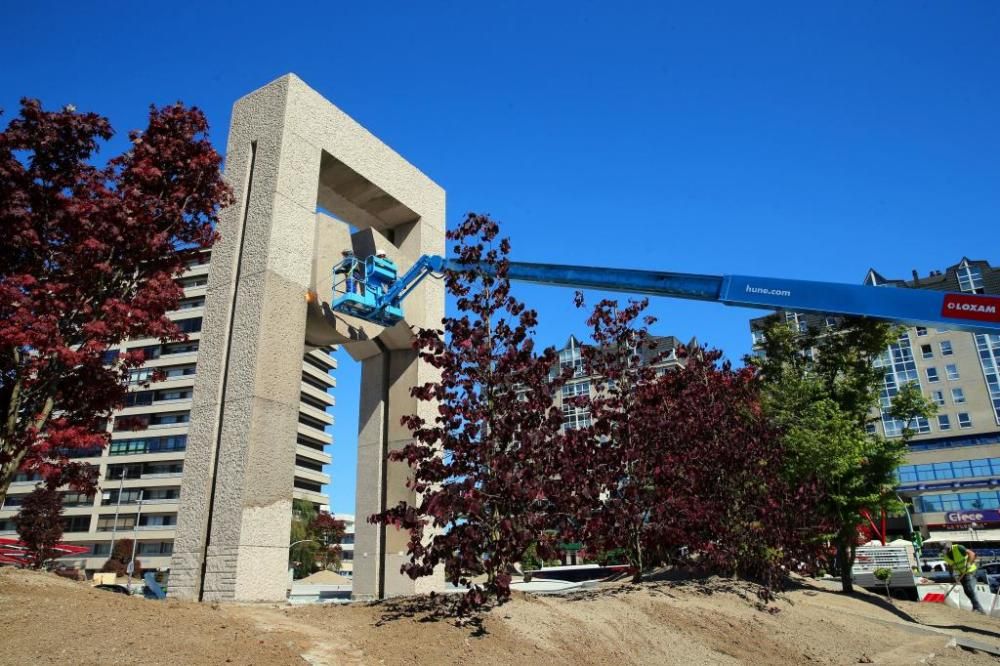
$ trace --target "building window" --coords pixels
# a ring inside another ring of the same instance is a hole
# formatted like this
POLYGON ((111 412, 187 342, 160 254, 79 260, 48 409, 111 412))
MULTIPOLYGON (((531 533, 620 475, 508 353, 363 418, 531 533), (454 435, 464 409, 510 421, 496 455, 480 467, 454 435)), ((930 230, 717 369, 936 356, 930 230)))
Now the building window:
POLYGON ((207 276, 192 276, 194 277, 182 278, 177 281, 180 286, 185 289, 203 286, 207 285, 207 276))
POLYGON ((104 532, 130 530, 135 527, 135 516, 119 516, 116 525, 115 516, 103 516, 98 518, 97 531, 104 532))
POLYGON ((130 370, 129 377, 129 384, 142 384, 151 381, 154 373, 154 370, 150 368, 139 368, 130 370))
POLYGON ((590 381, 580 381, 582 382, 569 383, 563 386, 561 390, 561 394, 563 399, 573 398, 579 396, 589 396, 590 392, 590 381))
POLYGON ((79 492, 62 492, 63 507, 69 507, 88 506, 93 505, 94 496, 79 492))
POLYGON ((184 354, 198 351, 199 347, 199 341, 195 340, 196 341, 191 341, 175 343, 164 345, 162 351, 162 355, 184 354))
POLYGON ((128 350, 131 353, 142 353, 144 362, 160 358, 162 349, 160 344, 140 347, 132 348, 128 350))
POLYGON ((928 344, 923 344, 925 345, 921 345, 921 350, 922 358, 926 359, 933 358, 933 354, 932 345, 928 344))
POLYGON ((173 413, 160 413, 151 415, 149 422, 151 426, 174 425, 188 423, 190 419, 190 412, 175 412, 173 413))
POLYGON ((142 406, 148 406, 152 405, 153 399, 153 391, 140 391, 138 392, 131 392, 126 395, 125 407, 142 406))
POLYGON ((563 426, 567 429, 577 429, 591 426, 590 413, 588 409, 565 404, 562 406, 563 418, 563 426))
POLYGON ((983 294, 984 292, 982 275, 979 268, 971 265, 964 259, 957 272, 960 288, 963 292, 983 294))
POLYGON ((577 377, 584 375, 584 366, 581 351, 575 338, 571 338, 568 347, 559 352, 560 371, 572 370, 572 376, 577 377))
MULTIPOLYGON (((883 383, 879 394, 881 418, 886 437, 900 436, 906 424, 902 421, 891 417, 889 413, 891 409, 892 401, 901 386, 907 383, 919 383, 919 377, 908 333, 903 333, 896 342, 890 345, 875 361, 875 366, 882 368, 884 372, 883 383)), ((925 417, 918 417, 914 429, 918 433, 930 433, 930 423, 925 417)))
POLYGON ((926 327, 918 326, 916 328, 916 334, 918 337, 922 337, 927 335, 928 331, 926 327))
POLYGON ((194 375, 196 372, 196 365, 188 365, 186 366, 174 366, 162 368, 166 379, 171 379, 194 375))
POLYGON ((995 509, 1000 508, 1000 495, 995 491, 984 491, 980 492, 971 492, 921 496, 916 498, 916 504, 921 512, 941 512, 988 509, 995 509))
POLYGON ((995 422, 1000 425, 1000 335, 992 334, 975 334, 977 350, 980 358, 981 366, 988 388, 989 398, 993 406, 995 422))
POLYGON ((946 367, 946 372, 948 380, 959 380, 959 372, 956 364, 947 364, 946 367))
POLYGON ((963 460, 939 463, 916 465, 904 465, 899 467, 897 473, 898 478, 901 483, 910 483, 996 476, 1000 474, 1000 458, 981 458, 983 459, 963 460))
POLYGON ((950 430, 951 427, 949 415, 945 414, 939 414, 937 417, 940 430, 944 431, 946 430, 950 430))
POLYGON ((959 427, 963 429, 971 428, 972 424, 970 416, 968 413, 959 413, 958 416, 959 427))
POLYGON ((166 555, 171 554, 173 545, 172 542, 140 542, 137 549, 139 554, 148 556, 159 555, 166 555))
POLYGON ((64 532, 85 532, 89 531, 90 527, 91 516, 86 515, 84 516, 75 516, 63 517, 64 528, 64 532))
POLYGON ((964 395, 964 390, 961 388, 953 388, 951 391, 952 400, 954 404, 960 404, 965 403, 966 399, 964 395))
POLYGON ((156 514, 152 515, 144 515, 140 518, 139 525, 141 527, 156 528, 165 528, 174 527, 176 524, 176 514, 156 514))
POLYGON ((137 438, 114 440, 110 444, 109 455, 113 456, 176 451, 184 451, 186 447, 187 435, 177 435, 167 437, 137 438))
POLYGON ((942 391, 935 390, 931 392, 932 399, 935 404, 940 407, 945 405, 945 401, 944 396, 942 391))
POLYGON ((937 369, 933 367, 926 368, 926 373, 928 381, 932 383, 935 383, 939 381, 939 377, 937 369))
POLYGON ((201 332, 202 322, 202 318, 199 317, 176 321, 176 324, 181 331, 185 333, 201 332))
POLYGON ((940 342, 940 348, 942 356, 948 356, 953 354, 953 350, 951 341, 946 340, 940 342))

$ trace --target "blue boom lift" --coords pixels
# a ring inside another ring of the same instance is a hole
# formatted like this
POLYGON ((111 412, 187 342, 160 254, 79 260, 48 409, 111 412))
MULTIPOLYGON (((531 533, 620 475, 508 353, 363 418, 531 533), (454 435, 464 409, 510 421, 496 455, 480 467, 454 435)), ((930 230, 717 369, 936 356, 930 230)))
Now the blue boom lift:
MULTIPOLYGON (((717 302, 740 307, 861 316, 920 326, 929 326, 1000 335, 1000 297, 961 293, 902 288, 892 288, 735 275, 717 276, 640 270, 510 262, 507 277, 513 281, 717 302)), ((470 264, 432 255, 424 255, 400 277, 395 263, 381 254, 360 259, 348 253, 345 259, 334 267, 334 291, 331 310, 386 326, 392 326, 403 318, 402 301, 426 276, 447 271, 470 271, 494 275, 493 267, 483 264, 470 264)))

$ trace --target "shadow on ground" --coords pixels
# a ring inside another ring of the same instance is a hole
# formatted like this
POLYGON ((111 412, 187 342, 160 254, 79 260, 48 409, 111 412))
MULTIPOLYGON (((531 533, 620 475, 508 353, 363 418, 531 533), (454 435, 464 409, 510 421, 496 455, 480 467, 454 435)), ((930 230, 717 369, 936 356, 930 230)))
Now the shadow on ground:
POLYGON ((383 612, 374 626, 379 627, 389 623, 407 619, 413 619, 418 622, 433 622, 446 621, 463 628, 470 628, 472 637, 481 637, 488 634, 481 614, 488 612, 494 605, 485 606, 477 614, 460 613, 459 601, 462 595, 456 594, 441 595, 432 593, 424 596, 397 598, 372 602, 368 605, 379 609, 383 612))

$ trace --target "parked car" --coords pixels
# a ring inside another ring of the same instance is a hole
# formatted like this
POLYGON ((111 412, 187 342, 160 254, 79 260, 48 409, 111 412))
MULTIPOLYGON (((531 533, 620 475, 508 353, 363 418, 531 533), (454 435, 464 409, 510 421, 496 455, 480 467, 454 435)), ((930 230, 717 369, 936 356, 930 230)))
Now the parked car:
POLYGON ((976 576, 977 581, 988 584, 991 592, 995 594, 1000 590, 1000 563, 994 562, 987 564, 980 564, 977 569, 976 576))

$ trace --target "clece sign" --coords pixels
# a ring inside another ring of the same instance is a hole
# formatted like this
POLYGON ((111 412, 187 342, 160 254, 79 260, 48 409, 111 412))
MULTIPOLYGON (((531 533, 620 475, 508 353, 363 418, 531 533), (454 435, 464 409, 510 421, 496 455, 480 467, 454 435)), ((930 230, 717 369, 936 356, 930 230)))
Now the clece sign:
POLYGON ((977 522, 996 522, 1000 521, 1000 511, 994 510, 974 510, 972 511, 964 511, 948 512, 945 517, 948 524, 967 524, 977 522))
POLYGON ((1000 298, 994 297, 949 293, 944 296, 941 314, 945 317, 981 321, 1000 322, 1000 298))

